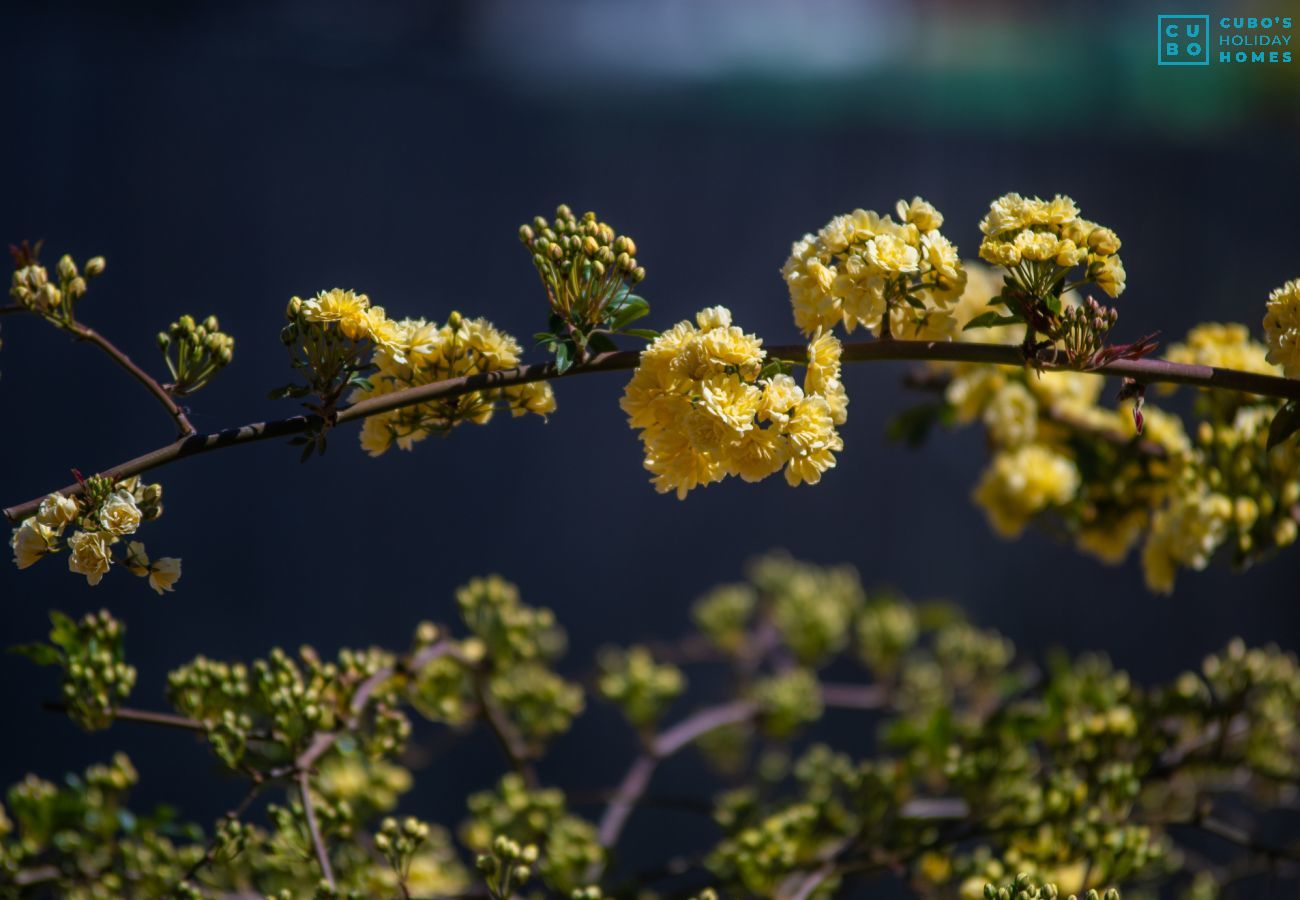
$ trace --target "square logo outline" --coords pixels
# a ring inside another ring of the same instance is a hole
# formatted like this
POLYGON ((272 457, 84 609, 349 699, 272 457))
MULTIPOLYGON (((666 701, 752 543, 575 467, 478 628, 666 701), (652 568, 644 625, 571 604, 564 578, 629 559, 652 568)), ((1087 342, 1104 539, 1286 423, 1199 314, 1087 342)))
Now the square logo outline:
POLYGON ((1157 66, 1208 66, 1210 62, 1209 31, 1209 14, 1159 14, 1157 18, 1157 66), (1164 25, 1166 19, 1171 20, 1200 20, 1203 24, 1204 59, 1191 61, 1177 61, 1167 60, 1164 55, 1165 40, 1164 25))

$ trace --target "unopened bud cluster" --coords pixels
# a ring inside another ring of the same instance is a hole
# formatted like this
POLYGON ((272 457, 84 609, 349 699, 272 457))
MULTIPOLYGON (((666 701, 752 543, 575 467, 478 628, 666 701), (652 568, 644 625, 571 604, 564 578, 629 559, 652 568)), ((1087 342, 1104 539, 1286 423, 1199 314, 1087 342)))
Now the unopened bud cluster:
POLYGON ((685 678, 681 670, 674 665, 657 663, 648 648, 638 645, 627 649, 607 648, 599 655, 601 673, 597 684, 602 696, 618 705, 630 722, 639 729, 645 729, 659 720, 673 701, 685 689, 685 678))
POLYGON ((566 204, 558 206, 553 222, 539 215, 531 223, 520 226, 519 239, 531 253, 533 262, 547 291, 552 311, 566 322, 589 328, 605 323, 605 309, 618 295, 625 282, 635 285, 645 279, 645 270, 636 259, 637 245, 631 237, 617 234, 611 226, 598 219, 595 212, 589 211, 577 218, 566 204))
POLYGON ((198 324, 190 315, 184 315, 157 336, 157 343, 172 377, 169 390, 176 395, 190 394, 207 385, 219 370, 230 363, 233 357, 234 339, 221 331, 216 316, 209 316, 198 324))
POLYGON ((64 708, 71 719, 87 731, 106 728, 112 723, 116 709, 129 695, 136 682, 136 669, 125 662, 124 637, 126 628, 105 609, 97 613, 90 613, 75 621, 60 612, 52 611, 48 644, 27 645, 15 649, 40 664, 58 665, 62 670, 61 696, 64 708))
POLYGON ((59 260, 52 280, 47 269, 36 260, 39 244, 36 251, 27 253, 23 259, 15 258, 20 264, 13 273, 9 294, 19 304, 60 326, 70 326, 75 318, 75 305, 87 293, 87 282, 103 273, 105 269, 104 257, 91 257, 80 269, 70 255, 65 254, 59 260))
POLYGON ((1053 336, 1059 340, 1071 366, 1077 368, 1087 368, 1106 343, 1107 336, 1117 321, 1118 313, 1115 308, 1105 306, 1090 297, 1079 306, 1069 307, 1062 312, 1057 332, 1053 336))

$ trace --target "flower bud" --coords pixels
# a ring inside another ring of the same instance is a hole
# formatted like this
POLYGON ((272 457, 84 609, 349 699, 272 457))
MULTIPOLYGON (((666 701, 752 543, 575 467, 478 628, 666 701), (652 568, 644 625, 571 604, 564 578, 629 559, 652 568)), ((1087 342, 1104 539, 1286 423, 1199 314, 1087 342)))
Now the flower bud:
POLYGON ((58 260, 57 269, 60 278, 64 280, 69 280, 78 276, 78 272, 77 267, 70 255, 65 254, 58 260))
POLYGON ((100 256, 95 256, 88 260, 85 265, 85 275, 89 278, 94 278, 100 276, 105 271, 106 265, 106 261, 104 257, 100 256))

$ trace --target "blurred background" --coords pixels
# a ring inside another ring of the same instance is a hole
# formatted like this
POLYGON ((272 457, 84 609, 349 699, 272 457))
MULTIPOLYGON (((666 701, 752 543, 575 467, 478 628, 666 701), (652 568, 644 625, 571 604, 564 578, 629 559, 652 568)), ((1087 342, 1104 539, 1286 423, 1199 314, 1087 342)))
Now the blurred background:
MULTIPOLYGON (((720 302, 771 343, 796 339, 779 270, 792 240, 857 205, 887 211, 898 198, 922 194, 946 214, 945 232, 973 257, 987 201, 1004 192, 1067 193, 1122 236, 1129 281, 1117 333, 1131 339, 1157 329, 1170 341, 1204 319, 1259 323, 1267 290, 1300 273, 1299 64, 1156 67, 1157 13, 1300 14, 1300 5, 822 0, 493 0, 415 3, 231 2, 51 3, 4 9, 0 53, 9 91, 0 240, 47 239, 46 257, 109 258, 80 315, 156 372, 155 333, 181 313, 216 314, 237 342, 235 364, 191 403, 201 431, 295 413, 293 402, 265 398, 290 375, 278 335, 287 298, 338 285, 366 292, 393 315, 483 314, 524 340, 545 324, 546 304, 515 228, 560 202, 597 212, 638 241, 655 328, 720 302)), ((893 585, 915 598, 949 598, 1029 652, 1102 649, 1143 680, 1171 676, 1236 635, 1300 647, 1296 553, 1236 576, 1222 568, 1182 576, 1172 599, 1146 594, 1136 562, 1109 570, 1037 533, 1011 544, 994 537, 967 498, 985 458, 977 431, 940 435, 917 452, 886 442, 883 424, 916 398, 901 390, 902 364, 850 367, 851 408, 840 465, 816 488, 720 483, 681 501, 653 493, 617 402, 625 377, 617 374, 562 381, 551 421, 502 419, 372 461, 343 433, 324 458, 299 466, 296 449, 270 441, 161 469, 168 513, 145 536, 152 552, 185 558, 178 592, 159 599, 139 580, 115 573, 90 590, 56 558, 23 573, 0 565, 0 644, 42 638, 51 606, 76 614, 105 605, 129 625, 128 653, 141 672, 133 706, 162 708, 164 672, 198 655, 251 658, 275 646, 405 645, 418 619, 454 620, 453 587, 495 570, 519 583, 527 603, 552 606, 571 634, 570 673, 583 673, 597 645, 681 634, 690 602, 712 584, 738 578, 747 558, 774 546, 818 562, 853 562, 869 585, 893 585)), ((0 354, 0 501, 7 506, 170 440, 169 424, 138 387, 89 346, 73 346, 41 321, 6 317, 0 354)), ((5 654, 0 784, 33 770, 48 778, 127 749, 142 772, 139 805, 166 798, 206 823, 241 795, 188 736, 124 725, 87 737, 39 705, 56 694, 55 674, 5 654)), ((547 781, 600 789, 620 778, 634 742, 610 711, 596 704, 542 767, 547 781)), ((501 767, 488 738, 478 736, 428 756, 409 810, 455 824, 465 792, 488 785, 501 767)), ((633 820, 633 835, 671 826, 686 841, 695 823, 651 812, 633 820)), ((868 744, 872 725, 848 716, 835 725, 848 743, 868 744)), ((659 777, 694 780, 696 763, 681 759, 659 777)))

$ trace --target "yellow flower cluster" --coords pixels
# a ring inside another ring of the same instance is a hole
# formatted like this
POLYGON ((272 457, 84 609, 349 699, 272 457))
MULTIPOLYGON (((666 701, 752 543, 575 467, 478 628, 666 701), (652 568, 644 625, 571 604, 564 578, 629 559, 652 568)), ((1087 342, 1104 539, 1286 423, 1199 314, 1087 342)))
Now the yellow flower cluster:
MULTIPOLYGON (((996 532, 1012 538, 1040 516, 1051 516, 1070 534, 1077 548, 1109 564, 1119 564, 1140 543, 1145 582, 1152 591, 1170 593, 1178 568, 1203 569, 1220 549, 1230 549, 1235 564, 1243 566, 1296 540, 1299 529, 1292 512, 1300 501, 1300 459, 1289 445, 1268 448, 1269 424, 1278 409, 1276 401, 1225 391, 1200 391, 1195 408, 1202 419, 1192 441, 1179 417, 1144 403, 1144 432, 1138 436, 1130 400, 1117 409, 1100 407, 1102 380, 1083 372, 1045 372, 963 364, 934 364, 935 371, 947 375, 945 398, 949 415, 959 423, 982 422, 994 454, 973 495, 996 532)), ((1279 372, 1243 325, 1211 324, 1196 328, 1167 354, 1171 360, 1270 374, 1279 372)), ((968 262, 969 288, 954 310, 960 321, 969 321, 998 296, 998 287, 982 266, 968 262)), ((962 333, 962 339, 986 339, 977 328, 962 333)), ((1067 295, 1062 306, 1076 302, 1067 295)))
POLYGON ((1260 555, 1296 542, 1298 529, 1294 511, 1300 503, 1300 459, 1291 447, 1267 448, 1269 424, 1276 412, 1275 404, 1244 397, 1246 401, 1234 407, 1206 403, 1214 417, 1199 424, 1193 460, 1184 477, 1171 484, 1166 503, 1155 511, 1143 559, 1148 587, 1163 594, 1172 591, 1177 566, 1202 570, 1219 547, 1231 547, 1235 564, 1247 565, 1260 555))
POLYGON ((135 534, 142 522, 161 515, 161 488, 158 484, 142 485, 137 477, 110 486, 97 479, 90 485, 87 498, 80 499, 52 493, 42 501, 36 515, 25 520, 13 531, 11 542, 16 566, 20 569, 28 568, 45 556, 67 548, 69 570, 85 577, 90 585, 97 585, 115 562, 137 575, 147 578, 151 587, 160 594, 171 590, 181 575, 181 560, 167 557, 151 561, 140 541, 127 541, 123 552, 116 557, 113 552, 123 539, 135 534), (74 532, 65 538, 64 533, 70 526, 74 532))
POLYGON ((1044 445, 1032 443, 996 453, 975 490, 974 498, 985 510, 991 524, 997 532, 1005 537, 1016 537, 1034 516, 1051 507, 1064 505, 1072 499, 1079 486, 1079 473, 1073 461, 1066 456, 1044 445))
POLYGON ((1293 279, 1273 291, 1269 297, 1263 322, 1268 347, 1267 358, 1269 362, 1281 367, 1287 377, 1300 379, 1300 279, 1293 279))
POLYGON ((931 205, 917 196, 911 202, 900 200, 895 208, 900 221, 862 209, 835 217, 815 235, 808 234, 795 243, 782 271, 789 290, 796 324, 808 336, 841 323, 850 332, 860 325, 874 333, 912 339, 951 340, 957 326, 950 309, 963 290, 966 278, 956 246, 939 232, 944 217, 931 205))
POLYGON ((1072 269, 1082 263, 1085 267, 1082 282, 1095 283, 1112 298, 1120 296, 1125 287, 1125 271, 1118 253, 1121 243, 1114 231, 1079 217, 1078 207, 1071 198, 1058 194, 1051 200, 1024 197, 1017 193, 1008 193, 992 202, 989 212, 980 223, 983 238, 980 248, 980 258, 1008 270, 1021 288, 1033 296, 1044 297, 1056 292, 1072 269))
POLYGON ((732 324, 731 312, 720 306, 698 312, 695 324, 683 320, 647 347, 620 403, 633 427, 640 430, 645 453, 645 466, 654 476, 652 481, 659 493, 674 491, 682 499, 694 487, 708 485, 732 474, 750 482, 760 481, 784 467, 788 484, 817 483, 825 471, 836 464, 834 453, 844 446, 835 428, 846 420, 848 399, 840 378, 840 342, 828 333, 818 333, 809 345, 806 373, 802 387, 775 361, 768 361, 760 339, 732 324))
POLYGON ((1167 594, 1172 592, 1177 568, 1181 566, 1199 571, 1207 566, 1211 556, 1227 535, 1234 507, 1225 495, 1208 491, 1204 485, 1198 483, 1186 490, 1172 493, 1168 504, 1156 512, 1152 520, 1149 535, 1142 552, 1142 564, 1147 587, 1153 591, 1167 594))
POLYGON ((1234 323, 1205 323, 1192 329, 1183 342, 1171 344, 1164 357, 1173 362, 1235 369, 1254 373, 1275 375, 1279 374, 1279 369, 1268 359, 1269 349, 1251 338, 1249 330, 1245 325, 1234 323))
MULTIPOLYGON (((453 312, 442 326, 422 319, 384 320, 381 339, 371 332, 376 345, 371 362, 377 369, 366 385, 355 389, 349 400, 354 402, 404 389, 457 377, 518 367, 521 349, 517 341, 482 318, 466 319, 453 312)), ((533 382, 426 402, 366 418, 361 434, 361 445, 371 456, 379 456, 394 445, 405 450, 434 433, 444 433, 462 421, 486 425, 498 407, 508 407, 516 417, 530 412, 545 416, 556 409, 555 398, 549 383, 533 382)))

